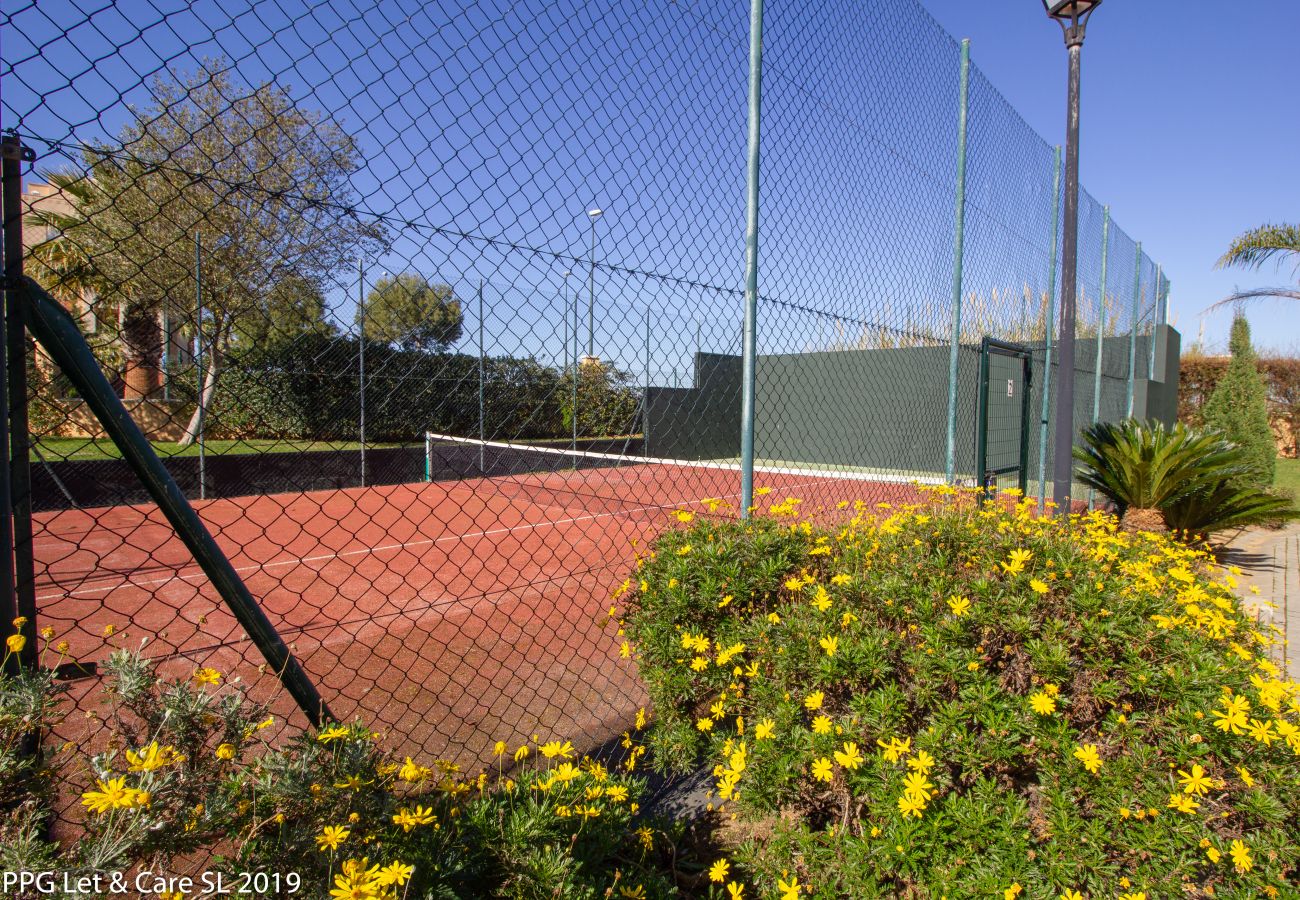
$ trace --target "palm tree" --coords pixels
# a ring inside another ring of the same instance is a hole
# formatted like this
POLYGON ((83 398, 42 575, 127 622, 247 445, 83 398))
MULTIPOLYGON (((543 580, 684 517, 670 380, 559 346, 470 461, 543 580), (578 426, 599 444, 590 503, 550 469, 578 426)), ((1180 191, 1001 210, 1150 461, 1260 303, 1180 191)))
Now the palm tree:
MULTIPOLYGON (((1292 271, 1293 277, 1300 269, 1300 226, 1285 224, 1278 225, 1266 224, 1243 233, 1234 239, 1226 252, 1216 263, 1216 269, 1237 266, 1258 270, 1267 262, 1274 261, 1279 265, 1285 260, 1295 258, 1296 264, 1292 271)), ((1215 309, 1223 305, 1268 297, 1278 297, 1300 301, 1300 288, 1280 286, 1260 288, 1235 292, 1228 297, 1211 305, 1208 309, 1215 309)))

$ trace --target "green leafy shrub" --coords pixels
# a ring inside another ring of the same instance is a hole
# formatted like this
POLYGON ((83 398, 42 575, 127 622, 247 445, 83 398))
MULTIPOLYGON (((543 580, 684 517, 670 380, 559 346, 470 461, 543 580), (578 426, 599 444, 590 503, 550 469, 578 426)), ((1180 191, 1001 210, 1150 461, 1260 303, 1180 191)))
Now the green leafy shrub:
POLYGON ((1230 335, 1231 360, 1226 371, 1215 387, 1203 409, 1203 416, 1206 427, 1221 432, 1232 442, 1241 448, 1247 471, 1236 479, 1243 486, 1252 486, 1262 490, 1272 486, 1276 464, 1276 445, 1270 423, 1267 388, 1257 366, 1257 358, 1251 344, 1249 323, 1239 310, 1234 317, 1230 335))
MULTIPOLYGON (((363 900, 448 897, 581 898, 668 896, 673 888, 664 859, 672 850, 670 831, 634 818, 646 783, 635 771, 646 750, 625 734, 626 757, 618 766, 578 757, 569 741, 553 740, 511 748, 498 742, 492 769, 468 773, 452 762, 392 758, 381 746, 380 736, 359 722, 289 735, 273 745, 265 738, 274 723, 262 707, 248 701, 237 680, 203 668, 187 680, 160 680, 152 664, 137 652, 118 649, 105 661, 108 747, 80 767, 65 753, 57 766, 51 756, 30 761, 7 750, 18 734, 45 732, 56 720, 57 699, 47 675, 0 677, 0 813, 0 866, 9 871, 67 870, 75 874, 152 871, 181 874, 196 867, 224 875, 227 887, 243 884, 239 872, 263 876, 250 883, 256 896, 342 897, 363 900), (82 821, 75 840, 55 845, 43 837, 54 792, 79 796, 82 821)), ((175 896, 146 882, 142 896, 175 896)))
POLYGON ((1266 655, 1276 639, 1244 614, 1228 589, 1233 577, 1199 551, 1154 534, 1127 535, 1104 513, 1062 520, 1035 518, 1030 503, 981 504, 942 488, 921 504, 801 516, 798 502, 786 499, 749 523, 704 521, 662 535, 627 585, 624 631, 657 705, 652 757, 682 770, 702 759, 712 770, 734 850, 712 870, 719 883, 752 895, 939 898, 1220 897, 1297 896, 1300 826, 1300 691, 1266 655))
POLYGON ((1285 520, 1300 515, 1286 499, 1264 491, 1250 484, 1251 465, 1247 452, 1224 439, 1221 434, 1193 429, 1179 423, 1169 430, 1160 422, 1140 422, 1130 419, 1115 423, 1096 423, 1082 431, 1084 445, 1073 449, 1075 459, 1083 465, 1077 478, 1112 501, 1121 515, 1121 525, 1130 531, 1135 524, 1147 530, 1162 530, 1165 524, 1186 539, 1199 539, 1226 528, 1285 520), (1154 526, 1140 514, 1157 512, 1159 521, 1154 526))

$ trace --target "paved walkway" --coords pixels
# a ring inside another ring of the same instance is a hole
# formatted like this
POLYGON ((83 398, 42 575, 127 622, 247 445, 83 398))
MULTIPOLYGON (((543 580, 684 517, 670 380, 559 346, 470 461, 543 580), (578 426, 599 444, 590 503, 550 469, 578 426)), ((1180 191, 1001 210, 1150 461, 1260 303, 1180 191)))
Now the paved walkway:
POLYGON ((1275 647, 1273 655, 1277 663, 1287 669, 1291 678, 1300 679, 1300 522, 1294 522, 1281 529, 1251 528, 1230 541, 1222 557, 1223 564, 1239 566, 1245 575, 1239 581, 1237 592, 1247 609, 1257 607, 1261 623, 1274 623, 1287 634, 1288 645, 1275 647), (1257 595, 1250 590, 1252 586, 1260 589, 1257 595))

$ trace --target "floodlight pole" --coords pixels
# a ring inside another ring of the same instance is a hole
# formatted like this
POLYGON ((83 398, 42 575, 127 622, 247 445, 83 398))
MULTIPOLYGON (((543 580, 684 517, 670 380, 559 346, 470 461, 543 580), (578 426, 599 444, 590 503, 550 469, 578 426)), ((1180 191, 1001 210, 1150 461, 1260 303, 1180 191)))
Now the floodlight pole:
POLYGON ((763 0, 751 0, 748 115, 748 141, 746 203, 746 252, 742 354, 741 441, 741 481, 740 516, 747 519, 753 506, 753 490, 756 366, 756 330, 758 283, 758 227, 760 159, 760 130, 763 0))
POLYGON ((1053 467, 1054 485, 1053 497, 1058 515, 1070 515, 1073 472, 1075 373, 1075 331, 1076 325, 1079 134, 1081 50, 1088 18, 1101 1, 1066 0, 1050 6, 1043 0, 1049 15, 1061 25, 1069 57, 1062 266, 1058 377, 1053 467))

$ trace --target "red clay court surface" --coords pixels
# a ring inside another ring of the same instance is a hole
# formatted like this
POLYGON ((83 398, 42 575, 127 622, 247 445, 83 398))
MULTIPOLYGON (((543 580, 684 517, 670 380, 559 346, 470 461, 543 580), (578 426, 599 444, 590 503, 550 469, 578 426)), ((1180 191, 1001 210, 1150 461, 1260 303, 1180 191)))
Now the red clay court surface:
MULTIPOLYGON (((616 626, 606 620, 611 592, 632 570, 636 548, 672 521, 670 512, 714 496, 735 503, 739 477, 730 469, 636 464, 607 468, 200 501, 196 509, 339 719, 359 717, 388 736, 387 745, 401 753, 471 762, 488 757, 494 741, 557 736, 591 748, 621 732, 645 697, 631 662, 620 658, 616 626)), ((272 677, 256 669, 262 660, 156 507, 143 505, 60 511, 35 517, 35 548, 39 626, 51 625, 71 645, 70 660, 102 660, 107 646, 138 647, 142 638, 165 674, 183 677, 202 665, 242 678, 285 719, 303 721, 272 677), (102 631, 111 623, 118 632, 106 641, 102 631)), ((907 500, 917 496, 912 485, 843 480, 828 474, 757 474, 756 484, 774 489, 770 499, 800 495, 809 509, 846 500, 907 500)), ((97 680, 75 682, 74 699, 95 691, 97 680)))

